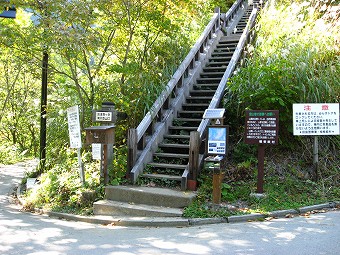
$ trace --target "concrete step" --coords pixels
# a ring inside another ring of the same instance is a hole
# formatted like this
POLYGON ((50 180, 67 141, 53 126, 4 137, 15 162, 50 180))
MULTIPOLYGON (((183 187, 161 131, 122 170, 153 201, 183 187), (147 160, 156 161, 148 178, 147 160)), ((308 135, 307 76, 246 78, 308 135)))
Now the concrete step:
POLYGON ((196 195, 196 193, 188 191, 182 191, 164 188, 149 187, 137 186, 107 186, 105 189, 106 199, 109 200, 137 204, 141 204, 159 206, 175 208, 183 208, 187 206, 192 202, 196 195))
POLYGON ((159 206, 154 206, 142 204, 138 204, 123 202, 108 200, 101 200, 94 203, 94 215, 101 215, 120 216, 124 215, 144 217, 182 217, 182 210, 178 208, 171 208, 159 206))

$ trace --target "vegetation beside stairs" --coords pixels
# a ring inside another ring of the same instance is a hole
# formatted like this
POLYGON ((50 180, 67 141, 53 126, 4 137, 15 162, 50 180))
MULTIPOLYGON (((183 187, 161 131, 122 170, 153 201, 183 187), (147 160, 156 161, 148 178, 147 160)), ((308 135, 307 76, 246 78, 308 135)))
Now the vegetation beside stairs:
MULTIPOLYGON (((312 2, 304 1, 304 4, 297 2, 282 5, 272 6, 263 12, 259 21, 256 47, 249 45, 247 49, 253 57, 244 68, 240 68, 230 83, 230 90, 226 95, 224 105, 228 112, 226 122, 230 124, 231 138, 229 161, 222 186, 222 203, 218 206, 211 204, 211 173, 205 171, 200 177, 196 200, 184 209, 184 217, 225 217, 231 215, 248 214, 253 212, 264 213, 275 210, 294 209, 309 205, 338 201, 340 197, 340 136, 324 137, 320 139, 319 171, 315 173, 312 160, 312 146, 313 142, 311 137, 292 137, 292 102, 339 102, 340 98, 339 82, 340 78, 339 43, 339 17, 333 15, 333 20, 327 16, 327 7, 324 11, 320 6, 314 6, 312 2), (242 144, 244 109, 280 109, 280 145, 266 149, 265 167, 266 171, 264 190, 267 196, 261 199, 249 195, 255 191, 256 183, 256 147, 242 144), (322 31, 315 26, 325 26, 322 31)), ((82 214, 93 214, 92 203, 84 204, 81 197, 84 192, 94 191, 98 200, 104 198, 104 187, 100 185, 97 165, 89 159, 89 155, 84 152, 83 159, 85 164, 87 182, 84 187, 79 183, 77 173, 77 159, 70 151, 68 159, 40 177, 40 189, 34 190, 27 194, 27 209, 41 206, 52 210, 82 214)), ((115 166, 111 172, 112 184, 126 184, 120 171, 125 168, 124 147, 120 152, 116 151, 115 166)), ((143 184, 153 186, 152 182, 143 184)))

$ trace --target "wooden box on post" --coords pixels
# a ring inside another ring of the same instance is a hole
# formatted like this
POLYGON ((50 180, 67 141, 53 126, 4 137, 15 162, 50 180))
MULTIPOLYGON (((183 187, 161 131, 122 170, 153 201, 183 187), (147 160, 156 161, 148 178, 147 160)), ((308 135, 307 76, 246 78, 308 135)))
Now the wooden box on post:
POLYGON ((86 128, 85 127, 86 135, 86 144, 98 143, 103 144, 114 144, 114 132, 115 126, 113 125, 109 125, 111 126, 94 126, 86 128))

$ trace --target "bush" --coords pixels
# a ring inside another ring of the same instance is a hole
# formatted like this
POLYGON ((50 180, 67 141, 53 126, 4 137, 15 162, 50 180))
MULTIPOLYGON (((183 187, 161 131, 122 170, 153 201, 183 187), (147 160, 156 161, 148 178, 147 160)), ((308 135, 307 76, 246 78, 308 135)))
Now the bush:
POLYGON ((99 166, 97 162, 85 162, 85 184, 83 185, 80 181, 77 159, 76 157, 71 157, 63 164, 57 165, 39 177, 39 184, 27 192, 25 198, 26 202, 25 207, 27 210, 31 210, 35 208, 42 208, 57 211, 69 212, 83 214, 88 214, 92 213, 92 205, 95 200, 101 198, 103 195, 103 187, 100 183, 100 179, 99 166))

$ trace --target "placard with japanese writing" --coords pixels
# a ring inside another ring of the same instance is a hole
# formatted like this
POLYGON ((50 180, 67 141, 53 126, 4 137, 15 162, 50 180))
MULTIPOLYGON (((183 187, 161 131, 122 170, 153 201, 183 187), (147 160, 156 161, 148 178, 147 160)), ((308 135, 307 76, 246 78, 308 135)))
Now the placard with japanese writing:
POLYGON ((70 148, 81 148, 82 144, 81 139, 81 135, 79 119, 79 110, 78 106, 74 106, 67 109, 68 124, 70 141, 70 148))
POLYGON ((95 160, 101 160, 102 158, 102 144, 98 143, 92 143, 92 158, 95 160))
POLYGON ((275 145, 278 143, 279 121, 279 110, 246 110, 245 134, 245 143, 250 144, 258 144, 275 145))
POLYGON ((100 111, 96 111, 95 114, 95 121, 104 121, 111 122, 112 120, 112 112, 100 111))
POLYGON ((305 103, 301 103, 299 104, 293 104, 293 128, 294 135, 340 135, 339 118, 339 103, 315 103, 311 104, 305 103))

